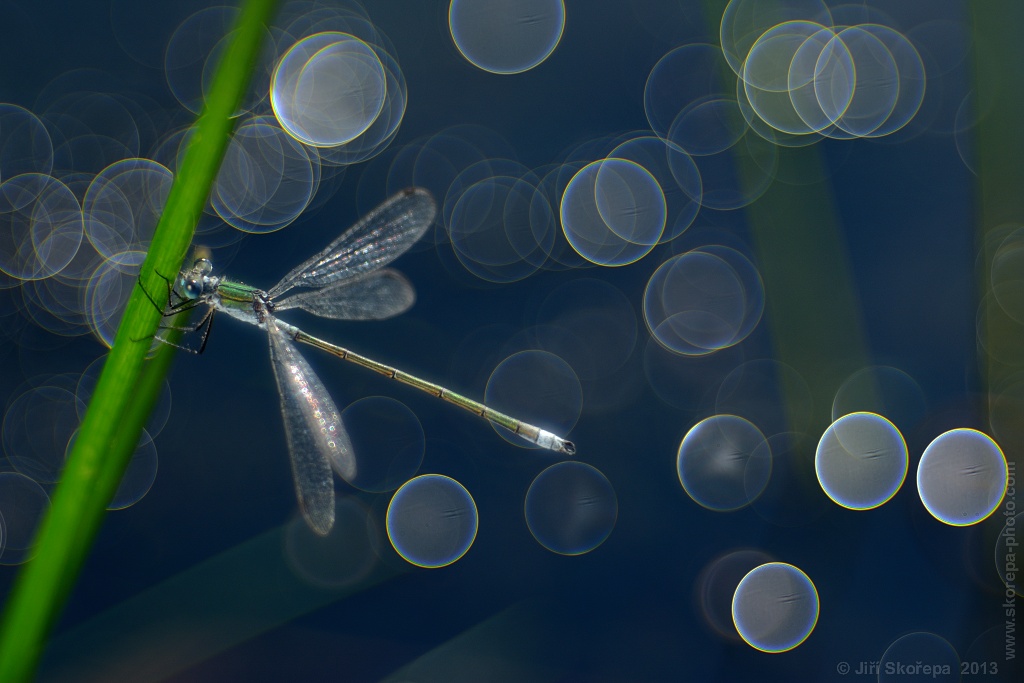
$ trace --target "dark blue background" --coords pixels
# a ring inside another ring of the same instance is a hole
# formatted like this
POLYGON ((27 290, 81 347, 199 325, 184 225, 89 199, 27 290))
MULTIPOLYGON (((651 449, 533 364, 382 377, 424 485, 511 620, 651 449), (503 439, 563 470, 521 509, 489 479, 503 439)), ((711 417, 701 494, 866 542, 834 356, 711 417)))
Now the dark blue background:
MULTIPOLYGON (((689 681, 869 680, 835 675, 838 661, 877 660, 892 641, 911 631, 932 631, 950 641, 964 660, 978 637, 1002 623, 1000 584, 992 571, 990 526, 947 528, 925 514, 912 484, 918 457, 931 438, 954 426, 984 428, 975 334, 974 177, 959 157, 947 120, 937 120, 922 134, 897 141, 827 141, 817 148, 832 174, 824 187, 833 200, 870 362, 898 366, 917 380, 927 396, 927 416, 905 434, 912 458, 907 484, 886 507, 861 513, 840 509, 820 494, 807 518, 795 526, 773 526, 750 509, 723 515, 704 510, 687 498, 674 474, 676 448, 689 427, 709 414, 705 405, 682 411, 662 402, 644 380, 641 299, 646 279, 667 256, 702 245, 708 228, 727 229, 749 244, 746 212, 702 212, 692 230, 630 267, 542 273, 515 285, 490 285, 457 270, 449 256, 420 248, 398 262, 420 295, 415 309, 393 321, 359 324, 301 320, 325 337, 478 397, 491 367, 464 368, 457 349, 467 335, 487 325, 496 346, 533 322, 530 314, 555 286, 579 277, 600 278, 620 288, 637 312, 641 336, 606 411, 589 395, 573 437, 581 458, 607 474, 619 497, 619 523, 602 547, 578 558, 553 555, 532 540, 522 516, 525 487, 552 458, 508 446, 482 424, 426 397, 311 351, 307 356, 341 406, 367 395, 394 395, 417 413, 428 437, 424 470, 448 473, 469 487, 480 509, 480 532, 470 553, 449 568, 428 571, 408 567, 386 547, 379 581, 178 671, 175 659, 193 662, 175 634, 203 633, 169 600, 166 613, 125 610, 104 622, 103 614, 249 540, 271 532, 244 563, 209 569, 222 583, 193 586, 193 597, 220 616, 205 623, 213 641, 234 622, 252 619, 246 604, 274 601, 282 559, 273 530, 296 511, 265 338, 256 330, 221 320, 205 354, 175 360, 171 422, 158 439, 160 473, 149 495, 129 510, 109 514, 41 669, 45 680, 130 679, 184 681, 299 680, 377 680, 434 651, 443 664, 414 680, 689 681), (792 652, 771 656, 715 634, 702 618, 696 592, 698 575, 715 557, 738 548, 754 548, 802 568, 815 582, 821 598, 821 619, 808 641, 792 652), (132 635, 163 630, 163 643, 135 642, 132 635), (165 678, 148 671, 177 671, 165 678)), ((393 149, 456 124, 483 124, 506 138, 526 166, 541 166, 586 140, 646 127, 642 93, 648 72, 661 55, 683 42, 718 42, 695 3, 598 0, 568 2, 565 36, 549 62, 525 74, 501 78, 472 68, 456 51, 446 28, 447 2, 366 1, 369 15, 392 40, 409 86, 409 107, 393 149)), ((66 70, 89 66, 112 73, 132 90, 173 108, 162 74, 125 56, 114 39, 108 2, 0 2, 0 100, 31 108, 40 88, 66 70)), ((351 168, 336 196, 294 230, 246 239, 217 260, 235 276, 267 287, 385 195, 379 162, 351 168)), ((40 373, 79 372, 104 350, 91 338, 66 339, 23 331, 0 346, 0 393, 8 402, 22 380, 40 373)), ((934 18, 968 24, 963 2, 899 3, 903 31, 934 18)), ((169 29, 193 10, 185 3, 153 3, 142 30, 169 29)), ((773 356, 767 319, 743 345, 747 359, 773 356)), ((970 89, 969 64, 963 63, 942 81, 956 102, 970 89)), ((350 492, 379 518, 387 497, 350 492)), ((831 396, 816 396, 816 426, 826 425, 831 396)), ((7 591, 17 568, 3 567, 0 584, 7 591)), ((976 680, 1012 680, 1005 673, 976 680)))

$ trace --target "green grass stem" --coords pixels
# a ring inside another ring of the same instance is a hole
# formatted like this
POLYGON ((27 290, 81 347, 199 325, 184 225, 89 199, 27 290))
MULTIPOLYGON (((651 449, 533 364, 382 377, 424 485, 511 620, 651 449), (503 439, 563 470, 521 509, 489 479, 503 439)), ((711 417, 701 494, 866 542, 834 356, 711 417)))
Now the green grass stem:
MULTIPOLYGON (((160 349, 153 361, 145 362, 150 343, 136 340, 151 338, 157 331, 162 315, 137 287, 132 294, 62 476, 36 539, 36 556, 20 571, 0 623, 0 682, 23 681, 32 678, 50 632, 58 618, 134 450, 173 354, 170 346, 160 349)), ((141 273, 142 280, 150 292, 166 291, 166 286, 157 273, 178 273, 227 147, 234 122, 232 118, 247 87, 277 0, 247 0, 243 5, 234 36, 216 72, 207 101, 174 181, 141 273)))

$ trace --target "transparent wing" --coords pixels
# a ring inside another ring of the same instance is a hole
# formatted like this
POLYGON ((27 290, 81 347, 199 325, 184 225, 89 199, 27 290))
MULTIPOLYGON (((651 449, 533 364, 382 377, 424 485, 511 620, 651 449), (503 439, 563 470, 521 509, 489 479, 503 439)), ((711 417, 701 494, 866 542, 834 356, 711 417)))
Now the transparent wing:
POLYGON ((350 479, 355 473, 355 463, 349 438, 333 401, 321 382, 287 336, 278 329, 271 318, 268 325, 272 366, 281 398, 281 407, 297 498, 304 518, 312 529, 322 536, 330 532, 334 522, 334 495, 332 467, 338 470, 339 474, 350 479))
POLYGON ((273 299, 295 287, 318 288, 376 270, 386 265, 403 253, 420 238, 432 222, 436 213, 436 205, 429 192, 421 188, 408 188, 392 196, 361 219, 323 250, 295 268, 268 292, 273 299))
POLYGON ((385 269, 352 279, 342 280, 319 289, 301 291, 283 300, 275 301, 275 311, 298 308, 323 318, 343 320, 381 320, 398 315, 409 309, 415 301, 415 292, 408 280, 394 269, 385 269))

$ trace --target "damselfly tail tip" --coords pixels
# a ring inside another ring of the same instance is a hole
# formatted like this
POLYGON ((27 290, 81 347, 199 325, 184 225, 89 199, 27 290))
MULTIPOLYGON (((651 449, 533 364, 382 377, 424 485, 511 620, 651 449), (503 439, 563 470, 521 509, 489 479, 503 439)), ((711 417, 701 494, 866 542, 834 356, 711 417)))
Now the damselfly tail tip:
POLYGON ((572 442, 557 436, 554 434, 545 430, 538 430, 538 434, 535 443, 543 448, 571 456, 575 455, 576 451, 576 447, 572 442))

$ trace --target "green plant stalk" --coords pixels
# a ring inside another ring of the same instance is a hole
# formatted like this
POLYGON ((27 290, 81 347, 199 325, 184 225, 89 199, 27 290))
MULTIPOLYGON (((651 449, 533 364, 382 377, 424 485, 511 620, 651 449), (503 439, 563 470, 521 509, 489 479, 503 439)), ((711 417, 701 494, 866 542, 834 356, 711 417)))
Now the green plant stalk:
MULTIPOLYGON (((36 542, 37 555, 20 572, 0 623, 0 682, 27 681, 35 671, 47 637, 57 619, 131 457, 172 356, 170 348, 161 349, 154 362, 144 363, 151 343, 138 340, 151 338, 157 331, 162 315, 137 287, 130 297, 115 339, 48 512, 43 521, 36 542)), ((227 147, 234 122, 231 117, 241 101, 253 71, 276 0, 246 0, 230 45, 219 65, 203 111, 174 181, 141 274, 148 291, 161 292, 167 288, 158 274, 178 273, 227 147)))
MULTIPOLYGON (((976 245, 981 255, 976 260, 977 293, 984 343, 977 343, 978 365, 986 394, 984 421, 988 432, 997 439, 1011 468, 1011 481, 1024 453, 1024 413, 1020 409, 1019 397, 1012 393, 1024 371, 1024 346, 1021 321, 1013 317, 993 296, 992 265, 997 249, 1007 230, 1016 229, 1024 222, 1024 169, 1020 161, 1024 151, 1024 130, 1020 125, 1020 113, 1024 107, 1024 48, 1019 39, 1019 28, 1024 18, 1024 6, 1011 0, 975 0, 970 4, 973 27, 974 113, 978 121, 973 131, 976 154, 976 245)), ((1007 506, 1018 504, 1020 486, 1009 489, 1003 508, 995 513, 987 526, 996 533, 1008 520, 998 512, 1014 509, 1007 506)), ((1001 286, 1008 284, 1004 274, 1001 286)))

